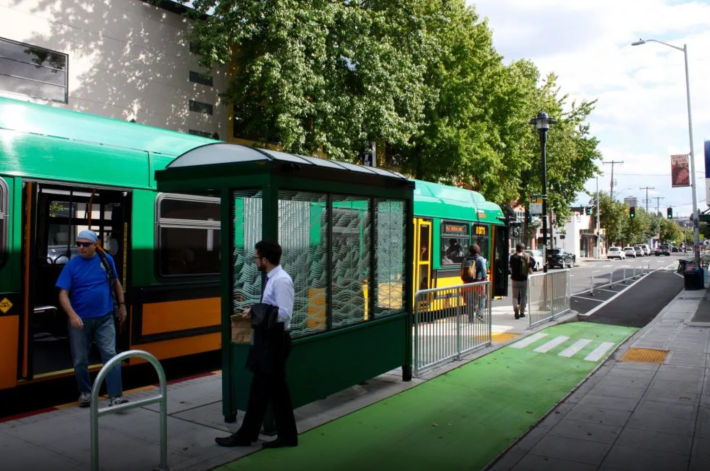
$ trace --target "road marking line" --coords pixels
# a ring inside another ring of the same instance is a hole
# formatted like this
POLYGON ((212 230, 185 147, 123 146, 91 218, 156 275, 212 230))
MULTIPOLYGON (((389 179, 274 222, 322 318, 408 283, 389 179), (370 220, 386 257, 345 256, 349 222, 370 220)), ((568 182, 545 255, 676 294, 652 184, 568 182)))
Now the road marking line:
POLYGON ((602 299, 598 299, 590 298, 579 296, 573 296, 573 298, 577 298, 590 301, 600 302, 604 302, 604 300, 602 299))
POLYGON ((613 293, 617 293, 620 291, 608 290, 610 289, 597 288, 598 291, 604 291, 613 293))
POLYGON ((629 285, 623 290, 619 292, 598 306, 586 313, 580 313, 579 316, 590 316, 601 309, 608 304, 620 296, 638 283, 647 278, 649 275, 658 271, 658 269, 656 269, 639 278, 629 285))
POLYGON ((533 351, 540 353, 545 353, 549 351, 567 341, 571 337, 563 336, 559 336, 537 348, 533 351))
POLYGON ((589 339, 581 339, 576 342, 571 346, 561 352, 558 356, 565 357, 571 357, 583 349, 583 348, 593 341, 589 339))
POLYGON ((509 346, 512 348, 521 349, 547 336, 549 334, 542 333, 538 333, 519 341, 509 346))
POLYGON ((604 342, 594 350, 594 351, 584 358, 585 361, 592 361, 597 362, 608 350, 614 346, 614 343, 610 342, 604 342))

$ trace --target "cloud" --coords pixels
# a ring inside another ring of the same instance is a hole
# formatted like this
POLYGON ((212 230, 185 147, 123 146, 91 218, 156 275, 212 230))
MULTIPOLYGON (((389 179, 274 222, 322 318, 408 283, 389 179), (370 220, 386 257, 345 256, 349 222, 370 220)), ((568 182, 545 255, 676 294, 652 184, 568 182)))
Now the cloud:
MULTIPOLYGON (((660 207, 684 205, 680 213, 690 213, 691 189, 670 189, 670 154, 689 152, 688 123, 683 53, 654 42, 635 47, 629 44, 640 38, 661 40, 680 47, 688 43, 696 170, 698 181, 698 200, 705 200, 703 140, 710 139, 710 21, 710 1, 634 0, 617 1, 607 0, 569 2, 561 0, 484 0, 475 2, 476 11, 483 18, 488 18, 497 50, 509 61, 524 58, 533 60, 544 75, 552 71, 558 75, 562 92, 570 95, 571 100, 599 100, 590 121, 592 131, 600 140, 605 160, 623 160, 625 164, 615 167, 616 188, 633 188, 620 196, 636 196, 642 201, 646 192, 632 189, 655 185, 658 196, 664 196, 660 207)), ((609 190, 611 166, 601 165, 600 189, 609 190)), ((594 192, 595 183, 593 179, 585 187, 594 192)), ((706 203, 698 203, 701 210, 706 208, 706 203)))

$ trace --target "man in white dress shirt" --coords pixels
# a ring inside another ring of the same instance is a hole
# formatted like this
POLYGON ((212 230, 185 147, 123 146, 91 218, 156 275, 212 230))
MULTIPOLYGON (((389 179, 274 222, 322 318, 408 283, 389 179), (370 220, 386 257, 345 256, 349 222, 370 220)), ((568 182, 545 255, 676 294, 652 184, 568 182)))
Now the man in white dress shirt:
MULTIPOLYGON (((278 307, 276 328, 268 332, 263 338, 267 348, 261 350, 252 345, 247 365, 253 374, 247 409, 242 426, 237 432, 228 437, 219 437, 214 440, 221 446, 249 446, 257 440, 269 404, 272 405, 278 436, 275 441, 263 444, 263 448, 295 447, 298 443, 297 431, 289 389, 286 380, 286 361, 291 350, 290 325, 294 302, 294 288, 292 279, 280 265, 282 250, 278 243, 271 241, 260 241, 256 246, 254 261, 259 271, 267 273, 266 282, 262 296, 262 303, 278 307)), ((250 318, 250 308, 242 315, 250 318)))

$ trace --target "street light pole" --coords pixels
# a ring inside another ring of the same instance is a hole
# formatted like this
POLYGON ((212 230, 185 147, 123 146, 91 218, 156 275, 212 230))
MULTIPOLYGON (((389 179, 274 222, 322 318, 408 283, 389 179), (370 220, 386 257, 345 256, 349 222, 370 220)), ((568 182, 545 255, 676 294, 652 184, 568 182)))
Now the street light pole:
POLYGON ((682 48, 660 41, 652 39, 646 40, 641 39, 631 44, 634 46, 642 45, 648 42, 656 42, 683 52, 685 64, 686 86, 687 106, 689 129, 690 151, 690 160, 692 183, 691 182, 693 211, 692 219, 694 227, 694 251, 695 267, 700 268, 699 237, 699 227, 696 186, 696 180, 695 167, 692 118, 690 97, 689 74, 687 48, 686 43, 682 48))
POLYGON ((596 217, 596 228, 597 238, 596 236, 597 251, 596 258, 599 259, 601 258, 601 245, 600 222, 600 203, 598 181, 598 177, 596 177, 596 202, 597 206, 596 217))
POLYGON ((546 150, 547 132, 551 124, 555 124, 556 120, 548 116, 546 112, 542 111, 528 123, 536 126, 540 137, 541 147, 542 169, 542 194, 543 232, 543 251, 544 271, 547 272, 547 259, 548 237, 547 233, 548 229, 547 212, 547 189, 546 166, 546 150))

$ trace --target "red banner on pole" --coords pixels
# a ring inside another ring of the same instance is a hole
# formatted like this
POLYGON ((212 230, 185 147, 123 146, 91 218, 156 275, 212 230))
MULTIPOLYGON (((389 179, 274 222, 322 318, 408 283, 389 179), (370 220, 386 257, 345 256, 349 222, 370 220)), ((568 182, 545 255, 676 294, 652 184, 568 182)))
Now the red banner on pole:
POLYGON ((690 187, 690 181, 689 156, 687 153, 682 155, 671 155, 671 166, 672 186, 673 188, 682 187, 690 187))

